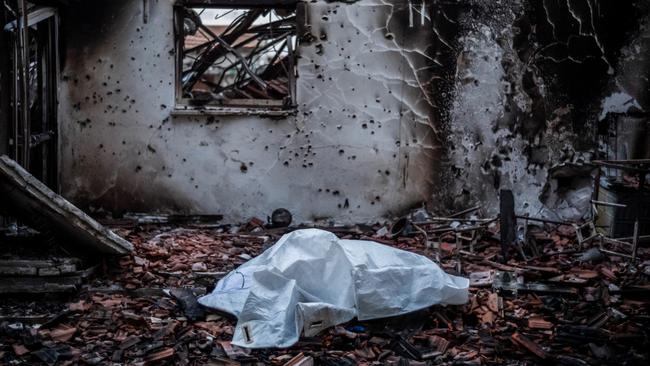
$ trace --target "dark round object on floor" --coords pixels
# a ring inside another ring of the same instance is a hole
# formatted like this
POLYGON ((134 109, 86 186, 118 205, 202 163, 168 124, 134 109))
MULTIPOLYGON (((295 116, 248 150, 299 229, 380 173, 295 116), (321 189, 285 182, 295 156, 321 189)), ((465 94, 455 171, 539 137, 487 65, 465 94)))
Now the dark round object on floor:
POLYGON ((271 223, 273 227, 287 227, 291 224, 292 220, 292 215, 288 210, 283 208, 278 209, 274 210, 271 216, 271 223))
POLYGON ((403 217, 399 219, 394 223, 393 224, 390 229, 390 234, 392 238, 396 238, 396 237, 409 234, 412 228, 411 229, 411 224, 409 220, 405 217, 403 217))

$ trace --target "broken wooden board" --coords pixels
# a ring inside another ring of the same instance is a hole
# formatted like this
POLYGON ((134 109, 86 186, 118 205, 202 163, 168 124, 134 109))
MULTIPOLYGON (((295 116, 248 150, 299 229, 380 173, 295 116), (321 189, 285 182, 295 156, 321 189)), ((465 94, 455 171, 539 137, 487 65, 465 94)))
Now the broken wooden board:
POLYGON ((130 253, 133 249, 132 244, 112 232, 87 215, 62 197, 58 195, 26 171, 14 161, 5 156, 0 156, 0 191, 6 204, 10 206, 15 214, 23 220, 35 225, 40 228, 45 224, 48 228, 67 237, 75 242, 103 253, 120 255, 130 253))
POLYGON ((532 353, 539 357, 546 360, 549 356, 544 349, 534 342, 527 337, 519 333, 515 333, 510 337, 515 343, 522 346, 532 353))
MULTIPOLYGON (((45 272, 41 271, 43 268, 38 268, 39 275, 29 276, 22 274, 5 277, 0 277, 0 294, 11 293, 50 293, 73 292, 79 290, 83 282, 97 270, 97 265, 86 269, 63 273, 55 274, 55 270, 51 268, 45 268, 45 272)), ((47 261, 24 261, 27 262, 40 262, 47 263, 47 261)))
POLYGON ((0 287, 0 293, 44 293, 67 292, 72 292, 77 291, 78 287, 82 284, 82 277, 78 276, 67 276, 65 277, 5 277, 1 278, 0 287))
POLYGON ((80 261, 75 258, 54 258, 56 259, 40 260, 25 260, 21 259, 9 260, 0 260, 0 275, 33 276, 56 276, 74 273, 77 271, 77 266, 80 261))
POLYGON ((301 353, 296 356, 283 365, 284 366, 312 366, 314 365, 314 361, 312 357, 308 356, 306 356, 302 353, 301 353))

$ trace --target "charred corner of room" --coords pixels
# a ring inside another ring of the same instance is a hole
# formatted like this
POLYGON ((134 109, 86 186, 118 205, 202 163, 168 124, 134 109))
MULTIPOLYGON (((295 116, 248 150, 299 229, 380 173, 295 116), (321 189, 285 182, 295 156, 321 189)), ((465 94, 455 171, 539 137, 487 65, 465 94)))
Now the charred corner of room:
POLYGON ((124 255, 132 249, 132 245, 102 226, 56 193, 59 183, 58 140, 58 93, 59 61, 58 45, 59 23, 58 2, 7 1, 2 1, 2 59, 0 73, 0 120, 3 124, 0 148, 0 194, 2 198, 2 211, 0 221, 0 242, 4 248, 1 263, 2 284, 0 288, 1 293, 72 293, 78 291, 83 282, 95 273, 99 262, 95 255, 124 255))
MULTIPOLYGON (((573 130, 593 130, 586 121, 592 119, 598 108, 593 102, 609 85, 615 70, 619 69, 622 49, 643 32, 643 19, 649 12, 648 4, 643 1, 631 1, 620 4, 607 1, 587 0, 578 2, 570 1, 552 1, 526 2, 523 13, 515 20, 515 34, 513 46, 519 57, 528 66, 524 78, 524 89, 529 96, 548 108, 565 105, 571 106, 573 130), (543 90, 546 96, 541 95, 543 90)), ((588 145, 594 138, 592 132, 581 135, 580 145, 588 145)), ((532 116, 542 122, 538 115, 532 116)))

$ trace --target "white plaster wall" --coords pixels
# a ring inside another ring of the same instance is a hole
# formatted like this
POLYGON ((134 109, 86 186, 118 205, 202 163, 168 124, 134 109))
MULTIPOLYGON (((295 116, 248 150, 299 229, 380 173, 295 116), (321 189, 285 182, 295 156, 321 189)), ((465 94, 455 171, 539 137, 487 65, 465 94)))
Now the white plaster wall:
POLYGON ((264 217, 277 207, 289 208, 297 222, 330 219, 340 222, 364 222, 392 216, 429 198, 435 186, 438 151, 427 80, 430 63, 426 49, 432 26, 418 23, 409 28, 408 12, 400 0, 397 6, 382 0, 365 0, 352 4, 317 2, 307 4, 314 42, 300 46, 297 115, 279 119, 240 116, 182 117, 171 115, 174 102, 174 72, 172 0, 152 1, 148 24, 143 24, 142 1, 101 1, 83 5, 84 17, 64 18, 67 50, 60 95, 62 195, 83 206, 118 211, 224 214, 226 221, 240 221, 252 216, 264 217))

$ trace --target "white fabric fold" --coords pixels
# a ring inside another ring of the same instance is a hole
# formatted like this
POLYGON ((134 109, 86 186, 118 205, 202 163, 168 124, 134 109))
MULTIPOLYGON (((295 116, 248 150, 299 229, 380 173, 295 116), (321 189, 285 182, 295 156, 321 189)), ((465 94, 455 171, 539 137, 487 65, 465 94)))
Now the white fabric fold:
POLYGON ((198 299, 202 305, 232 314, 238 318, 232 343, 241 347, 252 348, 289 347, 297 342, 301 334, 312 336, 327 328, 356 318, 364 320, 401 315, 437 304, 465 304, 468 300, 469 279, 446 274, 434 262, 423 256, 369 241, 339 239, 330 232, 314 229, 305 229, 286 234, 273 246, 257 257, 245 263, 218 282, 213 292, 198 299))

